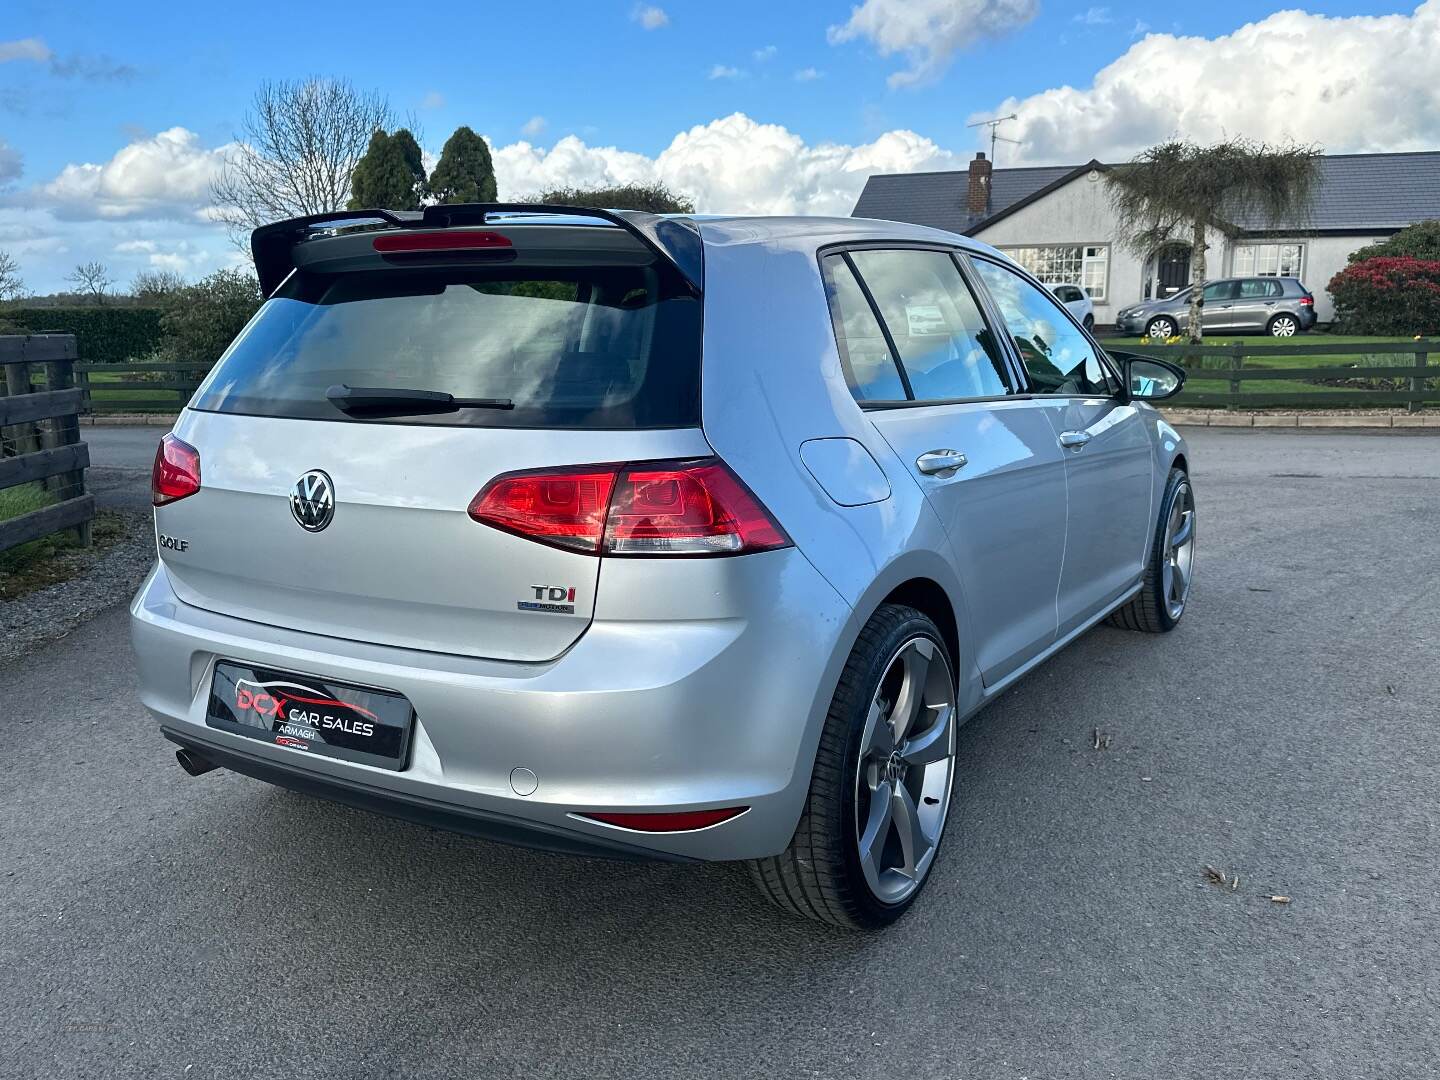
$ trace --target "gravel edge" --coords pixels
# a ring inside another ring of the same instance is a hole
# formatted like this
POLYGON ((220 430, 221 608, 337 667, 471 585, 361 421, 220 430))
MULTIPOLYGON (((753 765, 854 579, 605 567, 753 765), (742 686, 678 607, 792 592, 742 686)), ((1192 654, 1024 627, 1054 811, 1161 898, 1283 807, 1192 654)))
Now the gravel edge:
POLYGON ((148 510, 112 510, 124 521, 124 534, 104 547, 71 551, 59 557, 74 567, 75 575, 67 580, 27 594, 13 601, 0 601, 0 667, 17 662, 37 648, 62 637, 105 610, 130 600, 156 560, 151 514, 148 510))

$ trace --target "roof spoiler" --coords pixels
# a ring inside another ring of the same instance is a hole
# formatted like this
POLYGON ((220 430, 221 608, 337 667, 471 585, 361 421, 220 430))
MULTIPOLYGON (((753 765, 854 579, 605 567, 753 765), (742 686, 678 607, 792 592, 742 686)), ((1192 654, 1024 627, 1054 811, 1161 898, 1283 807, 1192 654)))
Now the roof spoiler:
POLYGON ((688 219, 637 212, 561 205, 498 203, 436 204, 418 212, 369 209, 336 211, 294 218, 256 228, 251 235, 251 250, 263 295, 269 298, 295 267, 292 250, 313 228, 377 220, 392 229, 433 229, 487 224, 492 215, 526 215, 602 219, 630 233, 657 257, 674 268, 697 298, 703 294, 703 246, 697 225, 688 219))

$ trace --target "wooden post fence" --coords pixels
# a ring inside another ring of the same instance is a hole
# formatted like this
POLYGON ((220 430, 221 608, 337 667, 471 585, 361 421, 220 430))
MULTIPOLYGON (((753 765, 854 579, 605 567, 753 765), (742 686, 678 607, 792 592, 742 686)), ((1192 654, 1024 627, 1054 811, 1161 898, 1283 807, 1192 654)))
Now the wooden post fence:
POLYGON ((65 529, 74 529, 81 543, 88 545, 95 506, 94 496, 85 492, 84 470, 89 464, 88 447, 80 441, 78 420, 83 392, 73 385, 77 348, 74 335, 49 334, 21 336, 0 336, 0 363, 6 395, 0 397, 0 491, 38 482, 48 505, 0 521, 0 552, 65 529), (45 389, 37 392, 31 382, 36 368, 45 372, 45 389))

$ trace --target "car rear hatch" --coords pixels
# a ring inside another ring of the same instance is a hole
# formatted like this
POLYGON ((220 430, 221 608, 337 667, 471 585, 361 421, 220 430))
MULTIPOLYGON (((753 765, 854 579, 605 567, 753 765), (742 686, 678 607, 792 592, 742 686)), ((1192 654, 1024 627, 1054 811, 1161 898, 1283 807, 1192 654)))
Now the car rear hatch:
POLYGON ((292 244, 290 272, 197 392, 174 434, 198 453, 199 491, 156 508, 162 560, 178 597, 188 604, 241 618, 340 638, 505 660, 542 661, 556 657, 578 638, 592 617, 600 559, 478 523, 467 511, 478 492, 501 474, 595 463, 702 457, 710 452, 698 427, 701 302, 698 285, 644 238, 614 222, 500 218, 482 228, 431 228, 421 221, 401 227, 323 229, 292 244))

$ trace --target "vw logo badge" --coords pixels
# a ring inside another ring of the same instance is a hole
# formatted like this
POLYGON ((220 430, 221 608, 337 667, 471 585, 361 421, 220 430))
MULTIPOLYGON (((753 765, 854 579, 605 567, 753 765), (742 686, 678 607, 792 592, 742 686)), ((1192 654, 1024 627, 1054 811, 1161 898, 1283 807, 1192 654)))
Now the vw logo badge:
POLYGON ((333 520, 335 506, 332 480, 324 471, 312 470, 302 475, 296 482, 290 494, 290 506, 292 514, 299 525, 310 532, 318 532, 326 528, 333 520))

